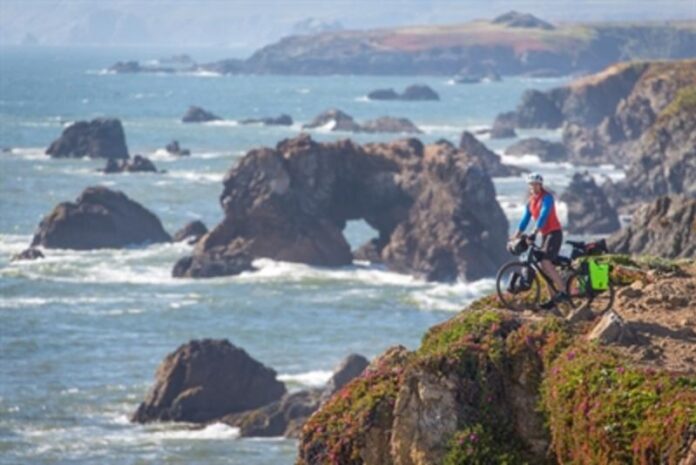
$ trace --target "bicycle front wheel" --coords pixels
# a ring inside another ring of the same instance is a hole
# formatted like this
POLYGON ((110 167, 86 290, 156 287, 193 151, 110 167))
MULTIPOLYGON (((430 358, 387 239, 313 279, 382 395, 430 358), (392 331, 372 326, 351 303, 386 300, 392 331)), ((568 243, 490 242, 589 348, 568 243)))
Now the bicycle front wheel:
POLYGON ((526 309, 536 310, 540 299, 541 285, 539 278, 532 267, 528 264, 516 261, 507 263, 499 270, 496 280, 496 288, 498 296, 500 300, 506 308, 515 311, 520 311, 526 309))
POLYGON ((581 272, 571 274, 567 281, 567 293, 574 308, 586 305, 596 314, 602 314, 607 311, 612 307, 614 299, 614 288, 610 280, 608 284, 607 290, 598 290, 592 289, 589 275, 581 272))

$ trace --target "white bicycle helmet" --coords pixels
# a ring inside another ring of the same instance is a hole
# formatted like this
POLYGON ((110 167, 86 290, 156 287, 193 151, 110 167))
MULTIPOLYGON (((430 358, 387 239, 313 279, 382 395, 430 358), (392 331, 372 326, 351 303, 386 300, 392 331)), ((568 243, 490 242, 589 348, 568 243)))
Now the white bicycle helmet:
POLYGON ((540 173, 532 172, 534 173, 530 173, 527 177, 527 183, 529 184, 536 183, 543 184, 543 177, 540 173))

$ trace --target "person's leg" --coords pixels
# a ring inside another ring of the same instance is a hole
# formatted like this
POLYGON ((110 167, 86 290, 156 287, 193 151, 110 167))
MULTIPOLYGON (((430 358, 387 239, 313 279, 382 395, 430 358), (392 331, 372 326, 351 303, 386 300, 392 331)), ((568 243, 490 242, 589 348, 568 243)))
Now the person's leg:
MULTIPOLYGON (((560 292, 564 291, 564 286, 563 281, 560 275, 550 260, 546 259, 541 261, 541 266, 544 272, 550 277, 553 282, 556 291, 560 292)), ((555 294, 554 290, 549 286, 549 290, 551 297, 555 294)))

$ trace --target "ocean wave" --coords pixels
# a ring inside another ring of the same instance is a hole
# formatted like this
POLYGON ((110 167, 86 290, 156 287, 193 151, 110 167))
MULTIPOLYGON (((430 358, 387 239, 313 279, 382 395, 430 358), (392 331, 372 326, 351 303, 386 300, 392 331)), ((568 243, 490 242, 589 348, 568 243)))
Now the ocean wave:
POLYGON ((48 155, 45 154, 46 148, 42 147, 17 147, 15 148, 11 148, 9 154, 15 156, 32 160, 36 160, 40 159, 44 160, 48 159, 48 155))
POLYGON ((462 310, 467 304, 493 291, 495 284, 495 279, 487 278, 471 282, 459 282, 452 284, 434 284, 423 290, 411 292, 411 297, 414 303, 421 309, 426 310, 453 311, 453 312, 462 310))
POLYGON ((307 372, 295 374, 279 374, 277 378, 281 381, 286 383, 297 384, 309 387, 320 387, 326 384, 333 374, 333 371, 319 370, 315 370, 307 372))
POLYGON ((218 120, 214 121, 210 121, 202 123, 203 124, 207 126, 226 127, 234 127, 239 126, 239 122, 235 120, 218 120))
POLYGON ((215 78, 224 76, 223 74, 218 72, 206 70, 196 70, 194 71, 187 71, 176 73, 175 74, 179 75, 195 77, 215 78))
POLYGON ((224 177, 224 173, 209 173, 194 171, 177 171, 172 170, 167 172, 166 176, 178 179, 194 182, 208 184, 213 183, 217 184, 221 183, 224 177))
POLYGON ((462 132, 463 126, 442 124, 440 125, 417 125, 421 130, 427 134, 438 134, 445 133, 450 134, 454 133, 458 134, 462 132))
POLYGON ((168 428, 163 430, 147 431, 147 437, 157 440, 163 441, 174 440, 178 441, 185 440, 211 440, 232 439, 237 438, 241 435, 239 428, 229 426, 222 423, 214 423, 201 428, 182 427, 172 428, 168 428))

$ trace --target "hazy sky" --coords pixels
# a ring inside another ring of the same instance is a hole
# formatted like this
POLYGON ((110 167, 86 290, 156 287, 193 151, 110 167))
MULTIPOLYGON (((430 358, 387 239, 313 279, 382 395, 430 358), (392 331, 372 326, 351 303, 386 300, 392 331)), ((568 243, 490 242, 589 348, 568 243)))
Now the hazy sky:
POLYGON ((396 25, 459 22, 477 18, 488 18, 512 9, 533 13, 543 18, 557 21, 594 20, 641 20, 696 19, 696 0, 621 0, 599 1, 559 0, 537 1, 459 0, 319 0, 284 1, 280 0, 143 0, 139 1, 109 0, 0 0, 0 44, 9 44, 35 41, 41 44, 110 45, 224 46, 243 54, 291 33, 306 30, 296 28, 297 23, 311 17, 320 22, 340 22, 345 28, 356 29, 396 25))

